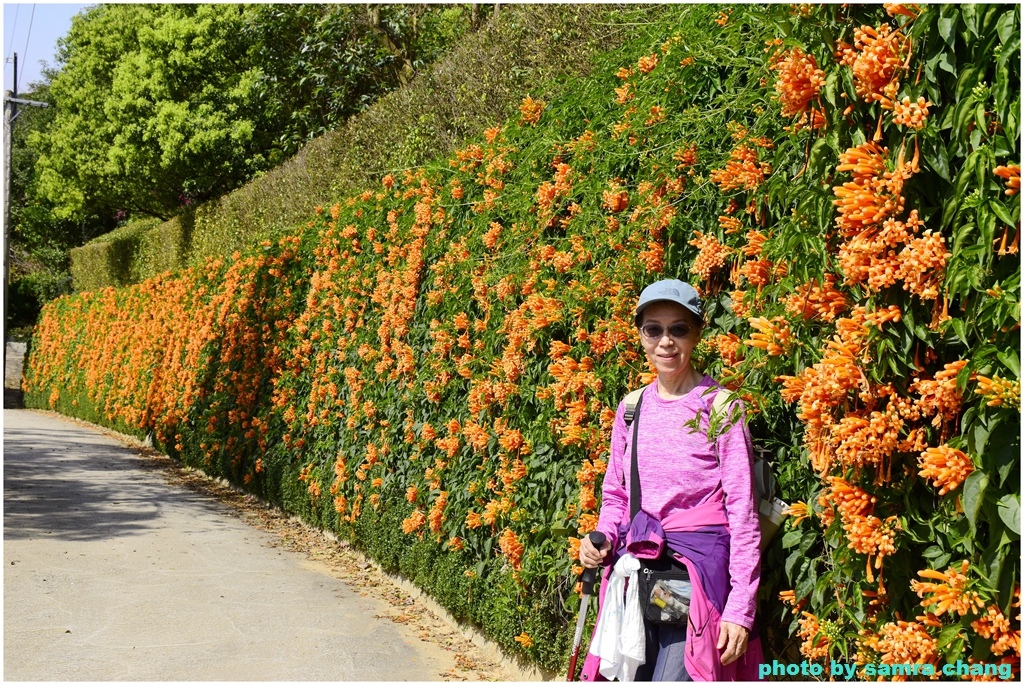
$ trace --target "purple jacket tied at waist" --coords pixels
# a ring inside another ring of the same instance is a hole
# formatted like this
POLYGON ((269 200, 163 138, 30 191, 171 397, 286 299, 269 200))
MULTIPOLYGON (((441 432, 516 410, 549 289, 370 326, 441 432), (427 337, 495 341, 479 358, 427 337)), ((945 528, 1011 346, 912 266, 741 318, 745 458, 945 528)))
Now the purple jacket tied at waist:
MULTIPOLYGON (((687 671, 694 680, 757 680, 762 654, 759 637, 752 630, 746 653, 727 667, 721 665, 717 645, 722 615, 730 590, 728 573, 730 540, 723 498, 720 494, 704 504, 669 515, 662 524, 641 510, 628 526, 621 525, 617 535, 621 545, 615 552, 605 574, 605 581, 618 557, 627 551, 640 559, 658 559, 666 544, 675 558, 687 567, 693 587, 687 631, 686 655, 685 659, 687 671)), ((588 653, 581 676, 584 681, 603 680, 598 671, 600 659, 588 653)), ((602 608, 607 583, 603 581, 600 595, 602 608)))

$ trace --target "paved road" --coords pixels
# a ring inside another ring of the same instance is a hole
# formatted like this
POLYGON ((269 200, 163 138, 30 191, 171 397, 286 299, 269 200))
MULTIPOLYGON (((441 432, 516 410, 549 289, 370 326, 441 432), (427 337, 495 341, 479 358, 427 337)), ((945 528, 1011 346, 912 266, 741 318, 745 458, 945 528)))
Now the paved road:
POLYGON ((253 527, 227 512, 225 503, 168 483, 152 460, 93 428, 39 412, 7 409, 4 413, 3 499, 4 509, 4 680, 439 680, 457 664, 454 655, 412 633, 413 629, 376 616, 388 613, 385 600, 361 596, 358 588, 329 574, 326 568, 303 555, 282 548, 274 534, 253 527))

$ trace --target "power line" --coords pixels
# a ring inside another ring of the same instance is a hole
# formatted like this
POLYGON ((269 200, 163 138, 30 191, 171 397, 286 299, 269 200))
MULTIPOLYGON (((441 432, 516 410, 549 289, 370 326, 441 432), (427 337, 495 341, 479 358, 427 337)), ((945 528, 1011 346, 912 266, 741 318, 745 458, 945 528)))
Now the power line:
POLYGON ((5 58, 10 61, 11 55, 11 51, 13 51, 13 45, 14 39, 16 35, 16 31, 18 16, 20 9, 20 4, 15 5, 16 11, 11 34, 10 45, 11 46, 8 54, 5 58))
POLYGON ((30 17, 30 23, 26 40, 24 57, 24 61, 22 65, 20 77, 23 77, 25 65, 27 64, 27 51, 33 23, 34 19, 34 14, 36 6, 34 2, 32 10, 32 13, 30 17))

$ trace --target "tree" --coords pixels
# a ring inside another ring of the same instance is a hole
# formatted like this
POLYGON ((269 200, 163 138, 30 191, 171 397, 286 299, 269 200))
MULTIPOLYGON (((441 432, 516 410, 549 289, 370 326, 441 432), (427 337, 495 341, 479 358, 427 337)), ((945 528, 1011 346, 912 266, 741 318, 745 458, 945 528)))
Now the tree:
POLYGON ((254 7, 247 28, 251 41, 250 58, 261 69, 261 99, 279 135, 270 153, 272 163, 295 152, 304 142, 323 134, 373 103, 381 95, 408 82, 413 75, 457 42, 472 27, 468 9, 461 5, 289 5, 267 4, 254 7))
POLYGON ((59 45, 63 67, 51 85, 57 113, 51 127, 32 141, 39 147, 39 190, 62 218, 79 218, 87 205, 96 203, 129 213, 168 217, 182 205, 231 188, 260 168, 256 133, 262 122, 255 98, 258 71, 246 65, 246 46, 241 39, 245 7, 236 5, 102 5, 74 18, 70 33, 59 45))
POLYGON ((305 140, 323 133, 399 85, 469 30, 469 11, 460 6, 238 5, 99 5, 76 17, 68 36, 61 41, 59 57, 63 65, 50 86, 57 111, 51 126, 31 139, 38 152, 38 190, 61 219, 80 219, 97 206, 105 211, 168 218, 185 205, 215 197, 230 190, 294 153, 305 140))
POLYGON ((27 143, 30 138, 49 127, 55 115, 49 84, 53 72, 43 72, 43 83, 33 83, 21 97, 51 104, 48 108, 26 107, 21 110, 12 129, 10 227, 10 291, 6 316, 7 331, 34 323, 42 303, 71 291, 71 279, 68 262, 68 249, 85 243, 116 226, 116 217, 100 214, 87 208, 82 218, 77 220, 58 219, 52 204, 38 195, 35 174, 39 153, 27 143))

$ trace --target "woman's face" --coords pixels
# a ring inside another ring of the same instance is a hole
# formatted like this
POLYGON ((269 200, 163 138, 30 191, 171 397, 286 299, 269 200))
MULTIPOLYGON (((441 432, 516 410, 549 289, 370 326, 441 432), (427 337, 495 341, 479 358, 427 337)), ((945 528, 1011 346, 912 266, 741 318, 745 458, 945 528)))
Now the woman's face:
POLYGON ((673 377, 688 373, 691 368, 691 355, 699 339, 702 330, 697 325, 696 317, 683 307, 673 302, 657 302, 644 309, 640 332, 641 343, 651 363, 658 372, 659 377, 673 377), (670 334, 669 328, 678 324, 684 324, 691 329, 685 337, 679 338, 670 334), (661 326, 662 334, 659 338, 651 338, 643 330, 653 325, 661 326))

